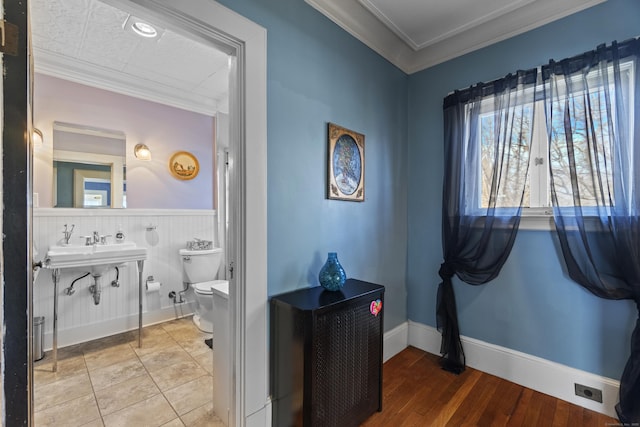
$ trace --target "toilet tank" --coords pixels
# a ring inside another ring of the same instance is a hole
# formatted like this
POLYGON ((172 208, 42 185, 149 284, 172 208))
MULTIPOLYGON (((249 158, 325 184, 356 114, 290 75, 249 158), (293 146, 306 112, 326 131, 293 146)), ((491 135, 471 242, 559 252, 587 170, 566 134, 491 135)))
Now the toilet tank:
POLYGON ((183 281, 187 283, 196 283, 214 280, 216 278, 222 257, 222 248, 211 248, 213 249, 199 250, 180 249, 179 252, 181 258, 183 269, 183 281))

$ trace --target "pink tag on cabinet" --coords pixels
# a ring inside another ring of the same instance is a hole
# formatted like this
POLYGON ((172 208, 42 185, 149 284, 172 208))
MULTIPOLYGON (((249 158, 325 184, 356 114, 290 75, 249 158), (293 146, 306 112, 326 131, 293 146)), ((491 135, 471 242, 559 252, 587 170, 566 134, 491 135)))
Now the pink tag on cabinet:
POLYGON ((381 312, 382 308, 382 301, 379 299, 376 300, 371 302, 370 307, 370 313, 377 317, 377 315, 381 312))

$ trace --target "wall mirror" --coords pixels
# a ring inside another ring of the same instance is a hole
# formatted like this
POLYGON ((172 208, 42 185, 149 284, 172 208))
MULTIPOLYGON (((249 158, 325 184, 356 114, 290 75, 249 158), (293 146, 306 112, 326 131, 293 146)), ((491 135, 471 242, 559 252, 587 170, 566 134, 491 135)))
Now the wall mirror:
POLYGON ((126 137, 123 131, 97 128, 78 124, 53 122, 53 201, 55 207, 73 208, 126 208, 126 166, 125 161, 126 137))

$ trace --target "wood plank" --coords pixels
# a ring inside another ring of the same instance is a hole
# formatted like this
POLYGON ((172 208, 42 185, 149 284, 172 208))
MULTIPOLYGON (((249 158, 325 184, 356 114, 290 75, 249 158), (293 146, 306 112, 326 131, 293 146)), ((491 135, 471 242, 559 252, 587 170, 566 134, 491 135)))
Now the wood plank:
POLYGON ((491 398, 497 386, 497 378, 490 375, 481 375, 479 379, 467 397, 457 409, 449 423, 453 425, 466 426, 470 426, 477 425, 479 419, 487 407, 488 402, 491 398))
POLYGON ((523 391, 522 387, 516 384, 503 379, 499 379, 498 387, 492 399, 489 403, 487 409, 483 414, 479 421, 479 425, 489 425, 495 427, 503 427, 507 425, 514 411, 523 391))
POLYGON ((518 400, 516 408, 512 416, 507 425, 510 427, 518 427, 526 425, 525 423, 525 419, 527 411, 533 396, 533 390, 525 388, 521 394, 518 400))
POLYGON ((543 427, 547 427, 553 424, 554 417, 556 410, 556 406, 558 401, 559 400, 551 396, 540 393, 538 393, 539 398, 541 403, 541 408, 539 412, 538 423, 536 424, 543 427))
POLYGON ((582 421, 581 426, 586 427, 599 427, 597 423, 598 423, 598 418, 597 414, 591 411, 585 410, 583 410, 583 417, 582 421))
POLYGON ((570 410, 572 405, 567 402, 560 400, 558 400, 556 404, 556 409, 553 420, 551 426, 554 427, 560 427, 565 426, 569 424, 569 420, 570 410))
POLYGON ((469 374, 467 379, 457 390, 450 400, 448 400, 443 407, 439 408, 438 413, 434 420, 434 425, 446 425, 462 403, 467 397, 483 374, 479 371, 473 370, 469 374))
POLYGON ((408 416, 403 420, 401 424, 399 424, 399 427, 422 427, 425 425, 425 421, 424 417, 420 414, 416 412, 410 412, 408 416))
POLYGON ((372 427, 486 426, 514 427, 525 426, 563 427, 578 426, 602 426, 619 424, 617 420, 479 371, 469 368, 459 375, 443 371, 438 362, 440 357, 409 347, 385 363, 383 370, 383 411, 372 416, 362 425, 372 427))
POLYGON ((581 425, 582 421, 583 413, 583 408, 576 405, 569 404, 569 415, 568 420, 569 424, 566 425, 581 425))

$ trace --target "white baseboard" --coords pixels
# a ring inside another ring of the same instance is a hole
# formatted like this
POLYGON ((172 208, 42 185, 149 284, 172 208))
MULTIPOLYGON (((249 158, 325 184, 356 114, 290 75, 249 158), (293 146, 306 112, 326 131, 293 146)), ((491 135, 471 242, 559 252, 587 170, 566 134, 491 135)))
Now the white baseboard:
POLYGON ((403 322, 403 323, 391 330, 384 333, 383 342, 383 362, 385 362, 403 350, 408 346, 408 322, 403 322))
MULTIPOLYGON (((461 338, 468 366, 557 398, 600 413, 616 418, 615 405, 618 401, 619 391, 619 381, 597 375, 570 367, 531 355, 463 336, 461 338), (584 398, 575 395, 574 383, 577 383, 602 390, 603 398, 603 404, 584 398)), ((419 323, 408 321, 408 344, 434 354, 440 354, 441 335, 435 328, 419 323)))
MULTIPOLYGON (((137 330, 138 326, 138 313, 89 325, 83 325, 73 328, 58 331, 58 348, 64 347, 105 337, 132 330, 137 330)), ((189 303, 185 303, 149 312, 143 313, 143 326, 147 326, 187 316, 193 314, 193 306, 189 303)), ((52 332, 45 333, 44 340, 44 349, 48 351, 52 349, 53 336, 52 332)))

